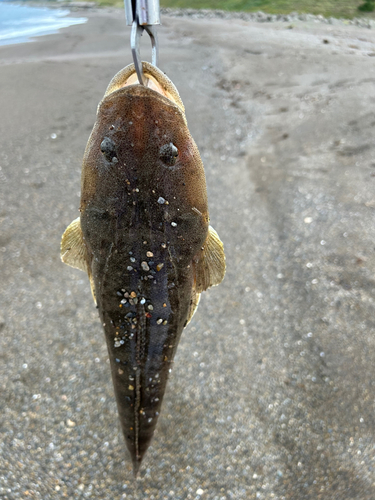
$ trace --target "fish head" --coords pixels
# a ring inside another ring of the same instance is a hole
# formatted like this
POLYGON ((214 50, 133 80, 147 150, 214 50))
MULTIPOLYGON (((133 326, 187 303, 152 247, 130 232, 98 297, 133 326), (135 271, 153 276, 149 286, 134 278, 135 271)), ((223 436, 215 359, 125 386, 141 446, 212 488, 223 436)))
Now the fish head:
POLYGON ((144 62, 143 69, 147 85, 139 85, 133 63, 123 69, 112 79, 101 102, 98 107, 97 120, 87 145, 83 161, 82 182, 81 213, 89 206, 102 207, 103 212, 118 212, 120 203, 125 208, 130 218, 134 206, 142 206, 146 210, 157 210, 158 204, 164 204, 164 217, 167 223, 183 226, 183 232, 190 235, 187 245, 191 247, 202 244, 207 235, 209 221, 204 170, 198 149, 188 129, 184 107, 177 90, 171 81, 158 69, 152 65, 144 62))

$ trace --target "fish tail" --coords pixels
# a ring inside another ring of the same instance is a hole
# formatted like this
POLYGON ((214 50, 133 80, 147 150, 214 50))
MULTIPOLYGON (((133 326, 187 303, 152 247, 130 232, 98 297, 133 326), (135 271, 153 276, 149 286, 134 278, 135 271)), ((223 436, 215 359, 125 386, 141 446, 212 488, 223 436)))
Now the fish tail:
POLYGON ((133 458, 133 475, 136 480, 137 477, 141 466, 142 458, 138 459, 137 458, 133 458))
POLYGON ((167 380, 167 370, 163 370, 160 383, 150 390, 147 389, 147 385, 145 381, 151 378, 151 374, 139 367, 135 371, 131 370, 128 371, 126 366, 122 365, 120 371, 118 368, 119 364, 112 358, 110 353, 110 357, 113 364, 113 368, 112 373, 117 404, 122 431, 125 439, 126 445, 132 459, 134 476, 136 477, 140 468, 143 459, 153 437, 159 414, 167 380), (129 375, 133 377, 129 385, 129 375))

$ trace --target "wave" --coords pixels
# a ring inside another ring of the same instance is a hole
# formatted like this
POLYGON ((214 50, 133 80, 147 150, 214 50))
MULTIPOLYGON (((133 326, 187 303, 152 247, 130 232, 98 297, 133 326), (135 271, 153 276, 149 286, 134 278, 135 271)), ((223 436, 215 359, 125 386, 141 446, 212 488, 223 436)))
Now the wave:
POLYGON ((67 17, 70 11, 65 9, 61 9, 52 11, 45 8, 37 8, 18 6, 14 5, 10 6, 0 2, 0 45, 8 44, 27 41, 32 37, 56 33, 58 30, 69 26, 81 24, 87 22, 87 18, 67 17))

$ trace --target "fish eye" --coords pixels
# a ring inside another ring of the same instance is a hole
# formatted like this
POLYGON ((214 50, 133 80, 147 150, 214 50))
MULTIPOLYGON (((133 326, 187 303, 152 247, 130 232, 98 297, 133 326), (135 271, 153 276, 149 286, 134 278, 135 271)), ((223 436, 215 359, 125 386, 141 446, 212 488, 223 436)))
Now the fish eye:
POLYGON ((111 162, 116 155, 116 149, 115 144, 112 139, 108 137, 104 137, 104 138, 100 145, 100 149, 103 154, 107 160, 107 161, 111 162))
POLYGON ((167 144, 166 144, 161 147, 159 152, 159 156, 162 162, 167 166, 173 166, 176 164, 177 158, 179 153, 177 147, 171 142, 167 144))

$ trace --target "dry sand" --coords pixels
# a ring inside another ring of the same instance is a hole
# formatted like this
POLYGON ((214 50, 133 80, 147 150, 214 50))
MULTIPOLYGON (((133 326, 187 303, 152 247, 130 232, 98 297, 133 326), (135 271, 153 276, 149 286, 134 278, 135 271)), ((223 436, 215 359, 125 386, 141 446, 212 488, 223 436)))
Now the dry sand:
POLYGON ((285 23, 260 24, 234 20, 189 20, 164 16, 160 31, 161 67, 175 83, 185 103, 189 124, 205 162, 212 223, 225 242, 228 270, 224 284, 204 294, 198 312, 182 337, 155 437, 138 480, 134 481, 118 423, 104 338, 85 275, 60 263, 59 242, 66 225, 78 215, 81 157, 95 118, 96 107, 111 77, 130 61, 129 34, 120 11, 76 12, 89 17, 88 23, 21 45, 0 47, 0 135, 0 249, 1 337, 0 499, 17 499, 249 499, 305 499, 370 500, 375 498, 375 387, 373 376, 375 364, 374 309, 375 112, 375 33, 371 30, 300 22, 288 27, 285 23))

